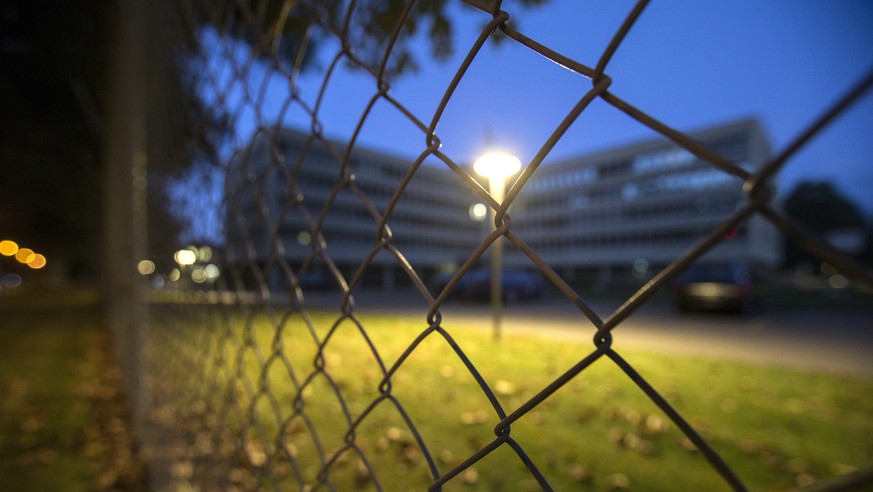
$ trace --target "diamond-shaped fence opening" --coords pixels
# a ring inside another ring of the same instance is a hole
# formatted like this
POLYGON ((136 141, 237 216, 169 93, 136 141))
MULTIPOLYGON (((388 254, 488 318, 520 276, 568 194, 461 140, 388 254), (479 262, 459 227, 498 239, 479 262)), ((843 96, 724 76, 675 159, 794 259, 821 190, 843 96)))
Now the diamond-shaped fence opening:
MULTIPOLYGON (((174 42, 176 68, 191 90, 191 107, 179 108, 187 122, 185 147, 209 177, 186 189, 202 209, 185 211, 182 217, 218 217, 213 256, 177 268, 163 290, 153 293, 143 347, 142 436, 157 487, 189 485, 206 490, 458 490, 528 490, 579 487, 620 490, 642 485, 631 481, 672 473, 663 484, 746 489, 746 475, 733 467, 746 454, 802 484, 828 474, 798 458, 782 457, 771 442, 731 441, 716 430, 720 418, 701 414, 707 403, 691 408, 679 393, 704 390, 674 386, 619 339, 626 320, 656 297, 665 295, 679 276, 702 258, 729 259, 740 239, 760 235, 776 245, 776 230, 847 277, 873 287, 871 269, 790 220, 778 207, 771 184, 802 147, 869 92, 873 79, 869 73, 814 121, 798 125, 796 139, 772 156, 756 122, 749 120, 690 134, 668 125, 669 115, 649 114, 614 92, 609 67, 635 25, 646 22, 646 0, 629 6, 623 22, 595 59, 576 59, 524 34, 524 8, 471 0, 451 15, 477 18, 476 38, 457 67, 450 67, 444 86, 428 109, 402 86, 402 75, 415 60, 409 47, 424 24, 438 54, 447 40, 445 2, 179 2, 154 7, 157 29, 174 42), (513 103, 489 88, 518 67, 482 79, 478 70, 501 42, 578 80, 553 127, 535 129, 543 137, 500 199, 457 153, 447 123, 463 114, 469 94, 489 99, 489 113, 465 115, 485 122, 513 103), (489 294, 485 267, 501 245, 507 247, 506 299, 550 296, 585 343, 549 345, 553 353, 539 352, 532 339, 493 341, 480 320, 472 324, 457 297, 489 294), (581 159, 556 160, 551 153, 579 125, 593 125, 604 110, 630 119, 660 139, 581 159), (596 309, 588 287, 606 285, 620 273, 585 268, 611 257, 626 242, 639 245, 631 288, 615 310, 596 309), (386 142, 415 135, 419 154, 411 158, 393 156, 359 143, 364 135, 386 142), (406 128, 395 136, 382 123, 387 113, 406 128), (570 251, 584 251, 580 265, 567 259, 570 251), (633 204, 619 209, 602 204, 619 199, 633 204), (608 451, 588 451, 593 442, 605 443, 608 451), (657 222, 667 215, 682 220, 665 225, 657 222), (706 479, 686 470, 710 469, 706 479)), ((737 402, 727 397, 720 410, 733 413, 737 402)), ((857 467, 834 462, 830 474, 857 467)), ((770 478, 773 487, 786 487, 783 478, 770 478)), ((868 445, 856 459, 871 460, 868 445)))

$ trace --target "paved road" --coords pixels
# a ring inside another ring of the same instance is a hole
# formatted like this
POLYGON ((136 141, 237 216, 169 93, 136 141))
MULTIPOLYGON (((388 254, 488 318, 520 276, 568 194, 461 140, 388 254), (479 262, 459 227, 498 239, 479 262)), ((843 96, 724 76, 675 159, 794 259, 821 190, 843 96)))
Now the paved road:
MULTIPOLYGON (((692 354, 748 361, 754 363, 783 365, 796 368, 873 376, 873 306, 867 311, 837 312, 817 310, 801 310, 789 312, 768 312, 747 316, 712 313, 678 314, 666 303, 655 302, 643 306, 614 329, 614 347, 641 348, 679 354, 692 354)), ((576 308, 564 300, 551 300, 511 307, 505 310, 502 323, 504 332, 535 332, 545 336, 586 341, 593 339, 595 330, 576 308)), ((440 310, 446 326, 453 321, 490 330, 492 326, 488 304, 450 303, 440 310)), ((392 296, 387 299, 357 295, 356 304, 359 310, 407 312, 424 317, 427 307, 419 297, 392 296)), ((602 317, 606 317, 619 305, 600 302, 591 306, 602 317)))
MULTIPOLYGON (((740 316, 709 313, 678 315, 666 304, 649 306, 632 315, 613 330, 614 347, 642 348, 665 352, 702 355, 749 361, 755 363, 784 365, 798 368, 824 370, 869 375, 873 376, 873 313, 840 313, 817 311, 766 313, 750 316, 740 316)), ((591 340, 595 331, 587 321, 564 306, 533 306, 530 311, 509 310, 504 322, 506 331, 520 330, 540 332, 547 336, 568 337, 591 340)), ((478 315, 483 326, 490 326, 487 311, 478 315)), ((612 312, 610 308, 596 311, 603 317, 612 312)))

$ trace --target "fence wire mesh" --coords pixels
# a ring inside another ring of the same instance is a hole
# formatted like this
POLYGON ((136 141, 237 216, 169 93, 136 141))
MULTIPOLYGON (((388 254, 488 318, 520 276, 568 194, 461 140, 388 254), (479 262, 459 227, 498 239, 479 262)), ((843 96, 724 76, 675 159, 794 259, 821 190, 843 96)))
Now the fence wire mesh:
MULTIPOLYGON (((439 2, 365 2, 255 1, 206 2, 178 1, 155 23, 198 92, 208 118, 183 127, 186 144, 204 164, 191 169, 187 187, 168 191, 187 200, 196 216, 221 228, 221 243, 178 260, 190 286, 153 292, 141 402, 148 407, 143 441, 159 488, 185 484, 205 490, 366 490, 545 489, 588 485, 599 470, 585 464, 585 456, 565 456, 565 449, 583 449, 591 434, 569 428, 550 428, 548 414, 557 405, 577 406, 580 423, 589 412, 607 412, 609 396, 586 384, 585 375, 607 365, 610 381, 621 377, 644 401, 645 413, 626 417, 645 430, 616 437, 601 428, 600 439, 651 440, 668 428, 728 489, 745 490, 745 484, 699 426, 675 407, 674 387, 650 383, 613 338, 625 320, 732 232, 754 218, 763 219, 811 253, 853 278, 873 286, 871 271, 781 214, 770 185, 801 148, 871 89, 873 74, 868 74, 817 119, 798 128, 796 140, 752 171, 621 98, 611 90, 610 61, 634 25, 645 21, 646 0, 635 4, 597 60, 574 60, 515 29, 501 3, 469 0, 463 14, 482 17, 482 30, 432 112, 423 114, 392 94, 391 82, 410 60, 401 42, 415 20, 439 2), (603 317, 511 222, 508 209, 520 200, 554 147, 595 101, 608 104, 719 171, 740 179, 744 200, 609 314, 603 317), (439 125, 473 61, 487 55, 482 47, 500 41, 514 43, 567 69, 588 87, 499 200, 492 197, 468 165, 441 150, 439 125), (517 389, 504 375, 482 372, 482 359, 501 359, 501 344, 467 338, 468 328, 444 310, 454 291, 501 240, 547 279, 550 288, 574 310, 576 330, 588 332, 593 342, 567 366, 551 366, 548 353, 530 364, 544 369, 540 387, 517 389), (433 187, 435 168, 467 198, 483 201, 494 214, 492 231, 476 239, 479 230, 447 232, 438 222, 429 224, 433 235, 455 235, 468 255, 435 291, 428 283, 430 272, 416 262, 418 247, 395 222, 422 209, 405 208, 418 180, 433 187), (419 157, 405 162, 388 195, 373 189, 364 178, 374 161, 358 157, 357 141, 376 106, 387 107, 415 127, 421 144, 419 157), (333 141, 322 110, 328 98, 343 98, 345 89, 332 86, 341 66, 353 67, 370 92, 349 141, 333 141), (419 324, 406 326, 387 314, 375 321, 363 286, 375 276, 384 284, 386 268, 392 285, 408 294, 419 324), (304 115, 310 126, 289 136, 284 117, 292 112, 304 115), (356 211, 355 230, 337 228, 338 209, 356 211), (305 93, 299 81, 303 72, 322 76, 313 93, 305 93), (267 87, 279 78, 284 84, 281 97, 267 87), (362 251, 346 245, 361 238, 369 245, 362 251), (217 264, 220 277, 194 264, 217 264), (245 119, 255 130, 246 132, 237 126, 245 119), (314 62, 314 45, 324 63, 314 62)), ((599 486, 627 489, 627 477, 612 475, 599 486)))

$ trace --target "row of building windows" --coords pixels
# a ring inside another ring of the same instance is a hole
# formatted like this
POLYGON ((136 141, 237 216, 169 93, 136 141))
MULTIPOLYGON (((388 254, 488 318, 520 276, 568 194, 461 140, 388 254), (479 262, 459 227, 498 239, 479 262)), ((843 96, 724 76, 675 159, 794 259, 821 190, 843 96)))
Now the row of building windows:
POLYGON ((653 196, 663 197, 672 194, 704 191, 710 189, 735 186, 738 190, 740 183, 735 177, 718 170, 709 168, 696 168, 684 172, 665 174, 639 180, 630 181, 623 184, 611 184, 601 185, 597 188, 580 190, 572 194, 565 193, 537 193, 530 196, 520 195, 520 207, 541 209, 556 208, 575 210, 587 208, 592 205, 600 203, 611 203, 630 202, 643 198, 653 196))
POLYGON ((553 229, 567 226, 575 228, 605 223, 622 223, 633 227, 641 221, 649 222, 661 218, 668 218, 673 221, 686 217, 717 216, 725 216, 737 208, 739 201, 739 195, 715 196, 702 196, 694 199, 666 202, 642 203, 638 205, 615 207, 600 207, 584 210, 568 215, 565 209, 557 207, 548 212, 535 215, 513 215, 513 228, 519 231, 542 229, 553 229))
POLYGON ((739 181, 734 177, 724 172, 709 168, 695 169, 682 172, 660 175, 624 185, 621 190, 622 200, 629 201, 643 197, 655 195, 661 196, 672 193, 694 191, 702 191, 722 186, 739 185, 739 181))
MULTIPOLYGON (((686 247, 709 234, 712 230, 706 229, 672 229, 659 231, 619 232, 611 234, 602 234, 587 236, 573 236, 541 240, 532 240, 526 243, 534 250, 545 253, 584 249, 609 248, 645 245, 656 246, 664 246, 673 245, 686 247)), ((747 235, 744 227, 733 231, 726 236, 726 240, 743 241, 747 235)), ((518 235, 524 240, 523 234, 518 235)))
MULTIPOLYGON (((525 241, 533 250, 542 254, 551 254, 589 250, 635 247, 674 247, 684 249, 709 234, 710 230, 679 230, 626 234, 605 234, 587 237, 566 237, 558 239, 525 241)), ((469 243, 468 238, 457 238, 453 241, 450 236, 446 236, 440 241, 434 241, 433 236, 408 234, 395 236, 391 240, 391 244, 401 249, 410 248, 421 251, 426 250, 441 251, 470 252, 476 245, 469 243)), ((325 231, 324 236, 327 249, 349 247, 371 249, 379 243, 375 234, 342 230, 344 231, 325 231)), ((282 241, 288 254, 295 250, 310 251, 312 237, 308 231, 289 231, 282 241)), ((745 241, 747 234, 743 228, 728 235, 726 241, 745 241)))
MULTIPOLYGON (((450 231, 435 229, 430 229, 426 231, 395 233, 390 240, 391 244, 400 247, 419 246, 437 250, 445 248, 457 250, 462 249, 468 251, 474 247, 470 237, 455 234, 455 231, 450 231)), ((326 227, 321 231, 327 247, 346 247, 350 245, 359 248, 372 249, 380 240, 374 231, 350 230, 346 228, 326 227)), ((308 230, 302 229, 286 228, 282 231, 281 240, 287 250, 310 251, 313 239, 312 233, 308 230)))
POLYGON ((727 214, 736 209, 739 203, 739 196, 720 196, 715 198, 703 197, 693 200, 687 200, 662 203, 648 203, 620 209, 620 216, 631 221, 650 221, 659 217, 666 217, 677 218, 693 216, 698 217, 702 215, 727 214))
POLYGON ((684 148, 677 148, 647 153, 642 154, 634 158, 632 166, 633 171, 639 174, 679 167, 690 164, 696 160, 695 156, 684 148))
POLYGON ((524 188, 533 191, 553 190, 561 188, 567 188, 595 182, 598 176, 597 169, 593 167, 586 167, 562 173, 539 176, 534 176, 524 188))
MULTIPOLYGON (((467 194, 459 192, 457 185, 438 182, 431 183, 418 183, 412 184, 403 190, 400 199, 401 204, 405 202, 414 207, 421 207, 425 208, 438 207, 442 209, 453 209, 460 213, 464 212, 471 201, 475 198, 472 192, 467 194)), ((387 205, 388 201, 393 197, 398 189, 391 187, 386 187, 384 183, 358 182, 357 185, 367 197, 387 205)))
MULTIPOLYGON (((695 155, 683 148, 668 148, 644 153, 627 160, 623 160, 596 165, 579 163, 584 166, 580 168, 569 163, 562 163, 560 168, 569 168, 561 172, 551 172, 547 175, 533 177, 526 188, 532 191, 553 191, 611 179, 626 178, 630 176, 665 172, 693 165, 699 161, 695 155)), ((717 154, 727 159, 740 158, 748 153, 747 141, 740 139, 733 139, 722 142, 716 142, 710 146, 717 154)))
MULTIPOLYGON (((526 215, 514 210, 513 226, 517 231, 543 229, 558 230, 572 225, 577 226, 621 219, 648 220, 659 217, 699 216, 703 214, 729 213, 739 204, 739 194, 717 198, 703 197, 693 200, 648 204, 632 207, 603 207, 591 209, 570 215, 566 214, 566 199, 555 198, 552 212, 548 213, 542 203, 528 205, 542 207, 537 215, 526 215)), ((428 208, 410 207, 399 207, 393 212, 390 222, 398 226, 405 225, 462 229, 475 232, 479 226, 468 219, 466 211, 456 204, 433 202, 428 208)), ((351 202, 340 198, 332 204, 327 220, 334 223, 370 221, 375 224, 375 219, 355 196, 351 202)), ((303 217, 292 207, 280 211, 280 205, 274 202, 275 210, 266 209, 263 220, 277 220, 279 212, 284 212, 284 221, 299 222, 303 217)), ((250 211, 262 208, 251 194, 246 194, 240 209, 250 211)), ((314 219, 321 213, 321 209, 311 209, 310 213, 314 219)), ((315 199, 312 203, 324 203, 327 195, 315 199)), ((571 202, 579 197, 573 197, 571 202)))

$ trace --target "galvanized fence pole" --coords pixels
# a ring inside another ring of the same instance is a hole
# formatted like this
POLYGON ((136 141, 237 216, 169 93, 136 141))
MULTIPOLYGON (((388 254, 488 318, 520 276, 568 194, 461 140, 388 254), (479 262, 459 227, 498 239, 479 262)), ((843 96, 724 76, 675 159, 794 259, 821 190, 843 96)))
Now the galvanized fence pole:
POLYGON ((144 0, 123 0, 118 2, 110 75, 110 88, 104 161, 104 245, 105 251, 104 274, 104 295, 106 320, 114 339, 117 355, 124 371, 126 391, 129 399, 134 425, 140 427, 143 421, 143 331, 146 326, 147 309, 144 300, 144 290, 137 272, 137 262, 145 257, 146 231, 146 121, 145 51, 147 6, 144 0))

